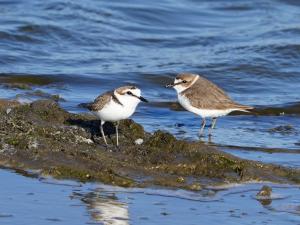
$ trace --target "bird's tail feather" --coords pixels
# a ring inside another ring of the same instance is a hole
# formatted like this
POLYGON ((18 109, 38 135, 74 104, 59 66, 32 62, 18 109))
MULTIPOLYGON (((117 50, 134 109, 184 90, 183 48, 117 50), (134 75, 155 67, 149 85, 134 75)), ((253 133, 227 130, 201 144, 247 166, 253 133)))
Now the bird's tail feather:
POLYGON ((255 107, 243 105, 237 104, 235 107, 236 111, 240 111, 244 112, 251 113, 251 110, 255 109, 253 108, 255 107))

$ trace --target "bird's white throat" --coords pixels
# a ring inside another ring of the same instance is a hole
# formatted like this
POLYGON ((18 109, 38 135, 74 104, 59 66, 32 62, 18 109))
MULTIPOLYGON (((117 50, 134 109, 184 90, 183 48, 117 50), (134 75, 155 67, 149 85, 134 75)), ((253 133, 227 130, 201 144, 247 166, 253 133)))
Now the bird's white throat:
MULTIPOLYGON (((128 108, 136 108, 139 103, 140 103, 140 99, 137 98, 137 97, 130 95, 122 95, 118 94, 115 90, 114 94, 118 100, 122 103, 123 107, 128 108)), ((141 94, 140 90, 133 90, 132 93, 137 96, 140 97, 141 94)))
MULTIPOLYGON (((174 88, 176 90, 177 94, 178 94, 187 89, 189 87, 184 87, 183 85, 179 84, 180 85, 175 85, 174 88)), ((175 79, 174 84, 181 82, 181 80, 179 79, 175 79)))

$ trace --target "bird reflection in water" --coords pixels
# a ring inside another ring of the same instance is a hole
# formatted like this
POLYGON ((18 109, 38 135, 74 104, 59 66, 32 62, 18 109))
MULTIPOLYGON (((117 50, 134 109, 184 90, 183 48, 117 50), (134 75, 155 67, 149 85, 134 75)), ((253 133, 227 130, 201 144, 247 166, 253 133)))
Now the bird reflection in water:
POLYGON ((129 220, 128 205, 125 203, 119 201, 114 194, 109 195, 108 196, 106 192, 104 195, 99 191, 100 192, 91 192, 82 196, 81 195, 81 200, 87 204, 87 208, 93 220, 99 222, 103 223, 105 225, 129 225, 129 220))

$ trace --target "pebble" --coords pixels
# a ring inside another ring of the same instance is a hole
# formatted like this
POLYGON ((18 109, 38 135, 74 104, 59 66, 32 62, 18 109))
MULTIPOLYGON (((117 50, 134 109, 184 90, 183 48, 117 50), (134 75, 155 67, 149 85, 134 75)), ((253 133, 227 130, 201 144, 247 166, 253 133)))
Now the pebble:
POLYGON ((137 145, 141 145, 144 141, 143 139, 139 138, 135 140, 135 144, 137 145))

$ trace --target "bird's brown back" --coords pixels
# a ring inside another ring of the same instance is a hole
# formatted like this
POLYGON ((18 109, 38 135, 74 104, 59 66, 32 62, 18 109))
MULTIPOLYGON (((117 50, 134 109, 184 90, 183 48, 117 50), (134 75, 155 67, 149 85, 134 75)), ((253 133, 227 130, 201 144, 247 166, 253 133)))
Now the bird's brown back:
POLYGON ((113 91, 109 91, 107 92, 103 93, 105 94, 100 95, 95 99, 93 103, 89 104, 87 108, 92 111, 100 111, 112 98, 114 94, 113 91))
POLYGON ((180 93, 181 94, 188 98, 192 106, 197 108, 210 109, 221 109, 219 110, 234 108, 245 110, 253 108, 252 107, 241 105, 237 103, 236 103, 220 88, 216 85, 210 81, 200 76, 199 76, 198 80, 189 88, 180 93))

